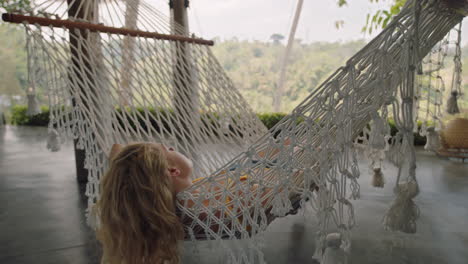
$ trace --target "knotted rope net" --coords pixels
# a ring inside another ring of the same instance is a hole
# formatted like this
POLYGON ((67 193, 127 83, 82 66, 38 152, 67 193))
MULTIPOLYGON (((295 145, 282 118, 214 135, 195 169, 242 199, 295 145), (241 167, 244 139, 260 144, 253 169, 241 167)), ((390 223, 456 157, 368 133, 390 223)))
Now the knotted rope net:
MULTIPOLYGON (((19 12, 28 35, 40 49, 36 49, 29 55, 44 74, 33 79, 37 84, 48 88, 51 111, 49 130, 62 138, 75 139, 86 152, 86 167, 89 171, 89 181, 86 192, 89 198, 89 211, 99 197, 99 180, 107 166, 107 155, 113 143, 125 143, 135 141, 157 141, 172 146, 194 160, 194 178, 205 177, 177 196, 177 206, 183 220, 187 240, 209 239, 218 241, 225 248, 232 263, 249 263, 253 261, 251 255, 242 250, 235 254, 221 240, 247 239, 263 232, 274 217, 286 215, 293 209, 308 202, 316 213, 319 230, 317 234, 316 257, 320 258, 327 250, 326 236, 331 233, 340 233, 334 238, 342 240, 334 250, 349 252, 351 241, 350 231, 354 225, 354 211, 351 201, 359 197, 357 156, 353 142, 366 125, 378 116, 380 110, 392 104, 400 134, 392 145, 400 153, 398 165, 403 167, 403 161, 415 162, 412 149, 413 111, 413 90, 415 66, 464 16, 441 0, 408 1, 405 7, 386 28, 310 94, 287 116, 268 132, 261 123, 228 78, 204 41, 188 37, 182 29, 143 1, 64 1, 40 0, 33 3, 31 10, 19 12), (148 33, 183 35, 183 39, 174 39, 148 33), (41 17, 48 20, 27 20, 25 16, 41 17), (54 23, 65 19, 73 24, 54 23), (122 27, 134 33, 119 31, 122 27)), ((415 181, 414 166, 401 175, 411 182, 415 181)), ((251 247, 258 252, 253 242, 251 247)))

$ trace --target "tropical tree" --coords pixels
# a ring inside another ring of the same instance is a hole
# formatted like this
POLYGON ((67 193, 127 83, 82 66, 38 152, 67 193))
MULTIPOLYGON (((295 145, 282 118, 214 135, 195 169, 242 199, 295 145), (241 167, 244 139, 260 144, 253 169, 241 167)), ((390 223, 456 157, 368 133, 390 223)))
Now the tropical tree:
POLYGON ((0 24, 0 61, 2 65, 0 68, 0 94, 11 96, 23 94, 23 91, 27 85, 26 52, 24 48, 25 41, 24 32, 19 26, 4 24, 0 24))
MULTIPOLYGON (((402 7, 403 7, 407 0, 389 0, 392 2, 388 10, 383 9, 379 9, 372 14, 370 13, 367 14, 366 23, 362 29, 363 32, 371 34, 373 30, 381 28, 385 28, 392 18, 400 12, 402 7)), ((337 4, 338 4, 339 8, 348 4, 348 0, 338 0, 337 4)), ((377 3, 385 0, 368 0, 372 3, 377 3)), ((342 27, 343 21, 339 21, 339 22, 342 27)), ((338 23, 337 26, 338 28, 338 23)))
POLYGON ((1 0, 0 3, 0 12, 2 9, 8 12, 16 10, 20 10, 27 9, 30 5, 31 4, 30 0, 1 0))
POLYGON ((275 45, 279 45, 281 42, 285 37, 283 35, 276 33, 274 34, 272 34, 270 38, 273 42, 275 45))

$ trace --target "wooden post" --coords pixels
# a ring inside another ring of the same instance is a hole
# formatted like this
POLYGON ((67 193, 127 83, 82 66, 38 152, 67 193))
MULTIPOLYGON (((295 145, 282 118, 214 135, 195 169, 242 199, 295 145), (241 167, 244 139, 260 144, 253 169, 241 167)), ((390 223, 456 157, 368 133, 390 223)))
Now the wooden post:
MULTIPOLYGON (((79 38, 89 40, 90 36, 88 35, 86 30, 70 29, 69 32, 69 36, 71 56, 71 62, 73 66, 69 75, 70 82, 78 85, 81 93, 86 93, 81 85, 74 79, 79 77, 86 69, 90 69, 91 67, 88 60, 84 59, 81 63, 79 58, 89 58, 89 52, 85 46, 79 44, 79 38)), ((68 13, 69 17, 72 17, 84 19, 92 21, 94 17, 95 7, 91 2, 95 0, 91 0, 88 3, 87 9, 85 2, 81 7, 81 1, 87 1, 89 0, 67 0, 69 7, 68 13)), ((84 168, 85 158, 85 149, 77 149, 77 140, 74 140, 74 148, 77 179, 78 183, 86 183, 88 180, 88 170, 84 168)), ((84 82, 89 81, 87 77, 82 77, 80 81, 84 82)), ((74 99, 72 103, 74 107, 76 103, 74 99)))
MULTIPOLYGON (((134 56, 135 38, 131 36, 125 36, 122 45, 122 57, 121 80, 121 84, 119 88, 119 99, 122 106, 127 106, 132 104, 133 98, 131 91, 132 72, 134 69, 134 56)), ((141 0, 127 0, 126 6, 125 17, 125 29, 137 29, 138 9, 141 0)))
MULTIPOLYGON (((199 119, 197 106, 198 104, 198 92, 193 77, 190 56, 189 44, 184 42, 175 42, 174 59, 174 85, 175 89, 174 98, 174 109, 178 116, 187 118, 181 120, 178 124, 178 128, 182 135, 186 140, 179 140, 179 143, 186 143, 192 139, 191 134, 197 133, 196 128, 198 127, 196 124, 199 119)), ((173 25, 172 30, 173 30, 172 34, 177 35, 181 34, 188 37, 189 32, 187 10, 189 6, 189 0, 170 0, 169 5, 171 9, 171 13, 174 23, 182 26, 181 28, 173 25)), ((190 149, 188 145, 180 145, 186 150, 190 149)))
MULTIPOLYGON (((189 6, 189 0, 170 0, 169 3, 174 22, 175 22, 182 26, 185 30, 184 35, 187 35, 189 31, 188 20, 187 9, 189 6)), ((175 32, 172 33, 175 34, 175 32)))

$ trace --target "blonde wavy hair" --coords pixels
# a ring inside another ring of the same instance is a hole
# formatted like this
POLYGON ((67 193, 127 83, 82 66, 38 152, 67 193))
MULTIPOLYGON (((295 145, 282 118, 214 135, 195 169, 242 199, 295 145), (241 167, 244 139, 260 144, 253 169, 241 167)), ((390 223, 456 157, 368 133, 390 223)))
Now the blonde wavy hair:
POLYGON ((100 226, 97 232, 97 237, 103 247, 102 263, 121 264, 140 264, 179 263, 178 240, 183 237, 183 229, 175 210, 175 196, 171 180, 167 174, 168 162, 164 151, 159 145, 146 143, 135 143, 126 146, 111 158, 110 168, 104 176, 101 182, 101 195, 96 207, 100 220, 100 226))

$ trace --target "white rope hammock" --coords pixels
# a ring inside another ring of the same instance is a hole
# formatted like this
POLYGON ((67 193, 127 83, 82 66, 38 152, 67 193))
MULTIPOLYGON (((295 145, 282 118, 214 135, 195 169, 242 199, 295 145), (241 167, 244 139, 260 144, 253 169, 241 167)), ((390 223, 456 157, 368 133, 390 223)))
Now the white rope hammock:
MULTIPOLYGON (((213 239, 226 249, 232 263, 251 263, 252 259, 244 250, 235 255, 220 239, 245 239, 261 233, 275 216, 282 216, 308 201, 316 213, 320 230, 317 235, 316 256, 326 263, 333 251, 348 252, 351 241, 350 232, 354 224, 354 211, 351 200, 359 197, 358 170, 354 141, 369 121, 380 117, 378 111, 391 104, 399 131, 390 148, 400 169, 397 184, 398 198, 384 221, 390 229, 414 232, 417 210, 411 200, 417 193, 414 150, 412 146, 414 75, 417 63, 464 17, 438 0, 409 1, 403 10, 381 33, 326 80, 285 118, 268 132, 233 85, 208 47, 186 38, 184 42, 143 36, 141 31, 165 34, 176 32, 183 36, 183 30, 145 3, 134 1, 83 1, 79 4, 74 1, 39 0, 34 2, 33 9, 22 14, 47 18, 83 22, 115 28, 125 27, 125 13, 139 14, 134 27, 140 31, 140 36, 134 36, 40 25, 32 21, 24 24, 32 41, 41 47, 29 55, 44 74, 35 79, 37 84, 48 88, 51 108, 50 131, 57 131, 61 138, 75 138, 86 151, 86 166, 89 170, 89 181, 86 192, 90 209, 99 197, 99 180, 107 166, 107 156, 112 144, 136 141, 155 141, 173 146, 193 160, 195 165, 194 178, 206 177, 178 196, 178 209, 185 225, 186 237, 192 240, 213 239), (404 219, 398 218, 400 210, 410 210, 404 219), (68 13, 79 14, 80 19, 69 17, 68 13), (193 201, 195 205, 187 206, 187 201, 193 201), (248 174, 245 182, 239 179, 248 174)), ((251 250, 259 250, 253 242, 251 250)))

